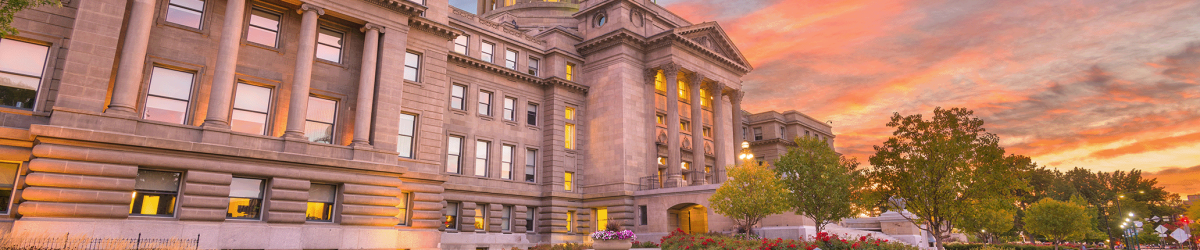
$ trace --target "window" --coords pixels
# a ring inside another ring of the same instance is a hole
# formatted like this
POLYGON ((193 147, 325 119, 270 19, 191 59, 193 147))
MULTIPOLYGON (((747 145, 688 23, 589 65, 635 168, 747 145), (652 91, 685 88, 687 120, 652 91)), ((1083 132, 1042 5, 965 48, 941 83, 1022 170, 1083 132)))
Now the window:
POLYGON ((501 178, 504 179, 509 180, 513 179, 512 169, 512 165, 513 151, 514 146, 508 145, 502 145, 501 172, 501 178))
POLYGON ((598 27, 603 25, 606 24, 607 20, 607 16, 603 13, 600 13, 596 15, 595 20, 595 26, 598 27))
POLYGON ((575 65, 571 63, 567 63, 566 66, 566 70, 565 79, 569 81, 573 81, 575 79, 573 78, 575 65))
POLYGON ((48 56, 49 47, 36 44, 7 39, 0 39, 0 88, 0 106, 5 106, 26 109, 33 109, 35 101, 38 95, 48 56))
POLYGON ((191 73, 167 69, 158 67, 154 67, 152 70, 149 89, 143 116, 144 119, 179 124, 184 124, 186 120, 186 116, 189 108, 193 82, 193 74, 191 73))
POLYGON ((269 88, 239 82, 237 85, 230 124, 232 130, 238 132, 262 135, 266 133, 272 90, 269 88))
POLYGON ((419 81, 420 71, 420 64, 421 59, 420 55, 410 52, 406 52, 405 59, 404 79, 410 81, 416 82, 419 81))
POLYGON ((482 232, 487 230, 487 213, 486 211, 489 205, 485 204, 477 204, 475 210, 474 224, 474 228, 478 231, 482 232))
POLYGON ((805 133, 805 137, 810 137, 811 135, 810 136, 810 131, 807 131, 806 129, 805 133))
POLYGON ((318 35, 316 53, 317 58, 336 63, 341 63, 342 49, 344 34, 340 32, 325 28, 320 28, 318 35))
POLYGON ((512 206, 503 206, 502 211, 502 217, 501 228, 502 232, 507 232, 511 231, 512 210, 512 206))
POLYGON ((504 0, 504 6, 511 6, 515 4, 515 0, 504 0))
POLYGON ((779 137, 782 138, 786 138, 785 127, 781 126, 779 128, 779 137))
POLYGON ((742 136, 744 137, 742 137, 745 141, 745 138, 748 138, 747 134, 747 130, 748 131, 746 127, 742 127, 742 136))
POLYGON ((451 100, 450 107, 454 109, 465 110, 465 91, 466 87, 462 85, 454 84, 451 91, 451 100))
POLYGON ((336 186, 332 185, 318 184, 311 184, 308 194, 308 199, 306 217, 306 221, 332 221, 336 192, 336 186))
POLYGON ((755 127, 754 129, 753 127, 754 135, 754 140, 761 140, 763 139, 763 135, 762 128, 760 127, 755 127))
MULTIPOLYGON (((138 170, 134 189, 133 198, 130 205, 130 215, 173 216, 175 205, 181 178, 181 173, 144 170, 138 170)), ((11 173, 13 178, 7 178, 10 176, 5 176, 5 181, 10 180, 15 180, 16 174, 16 170, 19 164, 11 163, 4 163, 5 174, 11 173)), ((5 191, 5 195, 11 195, 11 187, 5 191)))
POLYGON ((461 158, 462 144, 463 138, 456 136, 448 136, 447 151, 448 149, 447 155, 446 172, 453 173, 457 174, 461 173, 460 169, 461 158))
POLYGON ((665 76, 662 70, 658 70, 656 74, 654 79, 655 83, 655 87, 656 91, 663 92, 667 91, 666 90, 665 76))
POLYGON ((657 124, 665 126, 666 120, 666 118, 664 114, 656 114, 656 120, 657 124))
POLYGON ((329 144, 333 144, 333 132, 335 128, 335 122, 337 101, 311 96, 310 95, 306 118, 305 133, 311 142, 325 143, 329 144))
POLYGON ((492 43, 486 42, 482 42, 481 47, 481 59, 486 62, 491 63, 493 63, 494 57, 494 46, 492 43))
POLYGON ((488 116, 492 115, 491 112, 490 106, 492 102, 492 93, 485 91, 480 91, 478 97, 478 112, 480 115, 484 115, 488 116))
POLYGON ((712 136, 712 129, 709 127, 703 127, 702 130, 703 136, 711 138, 712 136))
POLYGON ((400 113, 399 131, 399 135, 397 143, 397 150, 400 157, 409 158, 413 158, 413 149, 415 142, 415 131, 417 116, 412 114, 404 113, 400 113))
POLYGON ((680 124, 681 128, 680 126, 682 132, 688 132, 688 133, 692 132, 690 122, 688 121, 682 121, 681 119, 680 124))
POLYGON ((459 203, 454 203, 447 203, 444 213, 445 217, 443 221, 445 229, 449 229, 458 230, 458 216, 460 211, 459 207, 459 203))
POLYGON ((469 37, 465 35, 461 35, 457 37, 456 37, 454 41, 454 44, 453 51, 460 54, 466 55, 468 51, 467 49, 468 39, 469 37))
POLYGON ((398 225, 407 225, 410 217, 409 211, 409 207, 411 207, 412 199, 412 193, 406 192, 403 192, 400 197, 401 201, 397 207, 399 211, 396 216, 399 220, 398 225))
POLYGON ((516 98, 506 97, 505 96, 503 106, 503 119, 511 121, 515 121, 515 106, 516 98))
POLYGON ((601 207, 596 209, 595 208, 596 222, 596 231, 603 230, 607 229, 608 221, 608 212, 607 207, 601 207))
POLYGON ((565 172, 564 175, 564 190, 569 192, 573 190, 574 178, 574 173, 572 172, 565 172))
MULTIPOLYGON (((0 203, 0 213, 7 213, 10 202, 12 197, 12 193, 14 188, 20 165, 19 163, 5 162, 0 162, 0 203)), ((131 203, 131 215, 133 211, 131 203)), ((173 197, 171 206, 173 207, 173 197)), ((135 193, 135 199, 136 197, 136 191, 135 193)))
POLYGON ((525 181, 532 183, 536 182, 536 170, 537 154, 537 150, 533 149, 527 149, 526 155, 525 177, 525 181))
POLYGON ((527 208, 526 219, 525 217, 526 224, 525 228, 527 233, 535 233, 535 227, 534 223, 535 219, 536 209, 535 207, 529 207, 527 208))
POLYGON ((539 66, 539 60, 534 58, 529 58, 528 67, 528 74, 535 76, 538 76, 539 66))
POLYGON ((679 79, 677 83, 679 95, 679 100, 683 102, 688 102, 689 104, 691 100, 690 97, 690 91, 689 84, 687 84, 683 78, 677 78, 679 79))
POLYGON ((269 47, 277 47, 280 25, 281 15, 276 13, 254 8, 251 12, 249 26, 247 30, 247 41, 262 45, 269 47))
POLYGON ((254 179, 233 177, 231 187, 229 205, 227 213, 227 218, 255 219, 259 218, 262 205, 263 195, 263 188, 264 180, 260 179, 254 179))
MULTIPOLYGON (((574 138, 575 140, 575 125, 572 123, 566 123, 564 131, 565 133, 565 148, 570 149, 574 149, 575 147, 574 138)), ((566 107, 564 116, 566 120, 574 120, 575 114, 575 109, 571 107, 566 107)))
POLYGON ((481 140, 477 142, 475 152, 476 153, 475 170, 475 176, 487 176, 488 168, 488 161, 490 145, 490 142, 481 140))
POLYGON ((648 211, 647 206, 643 205, 641 205, 640 207, 639 205, 640 219, 640 225, 648 225, 648 211))
POLYGON ((568 211, 567 215, 566 222, 567 233, 573 233, 574 229, 573 224, 574 226, 575 211, 568 211))
POLYGON ((170 0, 169 3, 166 18, 167 21, 173 23, 197 29, 201 28, 202 19, 204 11, 204 0, 170 0))
POLYGON ((513 50, 506 50, 505 65, 505 67, 514 70, 516 70, 517 62, 517 58, 518 52, 513 50))
POLYGON ((538 105, 533 103, 529 103, 527 106, 527 124, 529 125, 536 126, 537 124, 537 119, 538 105))

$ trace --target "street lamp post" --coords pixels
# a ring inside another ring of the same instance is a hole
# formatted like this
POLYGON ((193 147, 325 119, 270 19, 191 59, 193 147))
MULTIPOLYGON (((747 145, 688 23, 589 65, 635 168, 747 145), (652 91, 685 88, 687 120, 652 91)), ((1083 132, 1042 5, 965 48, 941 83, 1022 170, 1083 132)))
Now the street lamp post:
POLYGON ((742 162, 743 164, 750 160, 754 160, 754 156, 751 151, 749 143, 747 141, 743 141, 741 145, 742 149, 738 157, 742 162))

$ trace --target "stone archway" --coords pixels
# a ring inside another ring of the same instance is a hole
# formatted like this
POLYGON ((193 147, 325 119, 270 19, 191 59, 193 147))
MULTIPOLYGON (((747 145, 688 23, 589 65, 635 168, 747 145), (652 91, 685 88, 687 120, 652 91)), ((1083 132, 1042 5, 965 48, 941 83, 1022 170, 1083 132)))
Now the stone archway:
POLYGON ((672 206, 668 211, 668 225, 672 231, 677 228, 689 234, 708 233, 707 208, 702 205, 691 203, 685 203, 672 206))

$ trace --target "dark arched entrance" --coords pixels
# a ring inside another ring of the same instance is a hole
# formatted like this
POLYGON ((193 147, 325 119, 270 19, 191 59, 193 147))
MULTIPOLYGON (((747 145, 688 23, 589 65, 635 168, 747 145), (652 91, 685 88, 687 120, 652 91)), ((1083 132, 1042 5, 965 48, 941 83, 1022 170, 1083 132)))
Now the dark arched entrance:
POLYGON ((692 203, 685 203, 676 205, 668 209, 668 222, 671 229, 677 228, 690 234, 704 233, 708 232, 707 221, 707 208, 701 205, 692 203))

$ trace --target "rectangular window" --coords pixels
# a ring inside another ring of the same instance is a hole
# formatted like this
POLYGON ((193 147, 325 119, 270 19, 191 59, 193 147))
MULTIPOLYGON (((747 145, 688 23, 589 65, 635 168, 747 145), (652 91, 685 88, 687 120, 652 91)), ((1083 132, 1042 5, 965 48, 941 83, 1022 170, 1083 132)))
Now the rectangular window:
POLYGON ((568 211, 567 215, 566 222, 567 233, 573 233, 574 229, 573 224, 574 226, 575 211, 568 211))
POLYGON ((467 49, 468 39, 469 37, 465 35, 461 35, 457 37, 456 37, 454 41, 454 52, 461 54, 466 55, 468 51, 467 49))
POLYGON ((26 109, 33 109, 44 73, 49 51, 49 47, 41 45, 7 39, 0 39, 0 106, 5 106, 26 109))
POLYGON ((501 171, 501 178, 504 179, 509 180, 513 179, 512 169, 513 165, 512 162, 513 154, 513 150, 514 146, 508 145, 502 145, 501 171))
MULTIPOLYGON (((10 203, 18 172, 20 165, 19 163, 5 162, 0 162, 0 203, 0 213, 8 213, 8 208, 10 203)), ((133 212, 132 205, 131 203, 131 215, 133 212)), ((172 208, 173 206, 173 197, 172 199, 172 208)), ((135 193, 135 199, 136 197, 136 191, 135 193)))
POLYGON ((415 142, 415 131, 417 116, 412 114, 404 113, 400 113, 399 131, 399 135, 397 143, 397 150, 400 157, 409 158, 413 158, 413 150, 415 142))
POLYGON ((404 79, 410 81, 419 82, 421 57, 418 54, 410 52, 406 52, 405 59, 404 79))
POLYGON ((512 211, 512 206, 503 206, 502 211, 502 217, 501 228, 502 232, 510 232, 511 230, 512 211))
POLYGON ((676 79, 678 79, 677 86, 679 94, 679 101, 684 102, 690 104, 690 91, 689 84, 687 84, 685 78, 680 77, 676 79))
POLYGON ((492 43, 486 42, 482 42, 481 47, 481 59, 484 61, 489 63, 493 63, 494 57, 494 46, 492 43))
MULTIPOLYGON (((138 170, 129 215, 173 216, 175 205, 181 178, 181 173, 144 170, 138 170)), ((10 163, 3 163, 4 174, 12 173, 11 178, 4 176, 5 181, 11 180, 15 180, 17 168, 20 164, 10 163)), ((6 197, 11 195, 11 184, 5 193, 6 197)))
MULTIPOLYGON (((565 123, 564 134, 565 148, 570 149, 575 149, 575 125, 572 123, 565 123)), ((575 114, 575 109, 571 107, 566 107, 564 117, 567 120, 574 120, 575 114)))
POLYGON ((254 8, 251 12, 249 24, 247 31, 247 41, 273 48, 277 46, 279 35, 281 15, 277 13, 254 8))
POLYGON ((525 181, 532 183, 536 182, 536 170, 537 154, 537 150, 533 149, 527 149, 526 156, 525 177, 525 181))
POLYGON ((332 221, 336 194, 336 186, 332 185, 318 184, 311 184, 309 189, 306 216, 306 221, 332 221))
POLYGON ((597 231, 606 229, 608 224, 608 212, 607 207, 601 207, 596 209, 595 208, 596 221, 596 225, 597 225, 596 229, 597 231))
POLYGON ((569 192, 573 190, 574 178, 574 173, 572 172, 565 172, 564 175, 564 190, 569 192))
POLYGON ((535 225, 534 221, 535 221, 536 208, 534 207, 529 207, 527 208, 526 219, 525 217, 526 224, 525 228, 527 233, 535 233, 535 225))
POLYGON ((515 106, 516 98, 506 97, 505 96, 503 106, 503 119, 511 121, 515 121, 515 106))
POLYGON ((641 205, 640 207, 639 205, 640 219, 640 225, 648 225, 648 211, 647 206, 643 205, 641 205))
POLYGON ((475 152, 476 153, 475 170, 475 176, 487 176, 488 169, 489 157, 490 142, 481 140, 477 142, 475 152))
POLYGON ((344 34, 340 32, 325 28, 321 28, 318 34, 317 41, 316 58, 325 60, 336 63, 341 63, 342 55, 342 50, 344 34))
POLYGON ((465 91, 466 87, 462 85, 454 84, 451 90, 451 98, 450 107, 454 109, 465 110, 465 91))
POLYGON ((481 115, 492 116, 490 107, 492 102, 492 93, 485 91, 480 91, 478 97, 478 113, 481 115))
POLYGON ((681 127, 680 128, 682 132, 686 132, 690 133, 692 130, 691 131, 691 126, 689 121, 681 121, 680 124, 681 127))
POLYGON ((564 118, 567 120, 574 120, 575 116, 575 109, 572 107, 566 107, 565 109, 564 118))
POLYGON ((337 101, 311 96, 310 95, 306 118, 305 133, 310 141, 320 143, 333 144, 333 134, 335 128, 335 124, 337 101))
POLYGON ((254 179, 233 177, 231 185, 229 205, 226 218, 255 219, 259 218, 262 205, 264 180, 260 179, 254 179))
POLYGON ((566 70, 565 79, 569 81, 573 81, 574 77, 573 79, 575 65, 571 63, 567 63, 566 66, 566 70))
POLYGON ((700 88, 699 93, 700 91, 701 99, 701 105, 702 107, 711 108, 711 96, 709 96, 708 90, 704 88, 700 88))
POLYGON ((513 50, 506 50, 505 65, 505 67, 514 70, 516 70, 517 64, 517 58, 518 52, 517 52, 513 50))
POLYGON ((445 217, 443 221, 445 229, 449 229, 458 230, 458 216, 460 211, 459 207, 459 203, 454 203, 447 203, 444 213, 445 217))
POLYGON ((400 199, 401 201, 397 207, 399 211, 396 216, 399 220, 398 225, 407 225, 410 217, 409 211, 409 207, 411 207, 412 199, 412 193, 406 192, 401 193, 400 199))
POLYGON ((656 73, 654 80, 655 82, 655 88, 657 92, 666 92, 666 87, 664 71, 660 70, 656 73))
POLYGON ((656 114, 656 120, 657 124, 665 126, 666 120, 666 118, 664 114, 656 114))
POLYGON ((533 103, 529 103, 527 106, 527 124, 529 125, 536 126, 537 124, 537 119, 538 105, 533 103))
POLYGON ((189 108, 193 82, 194 77, 193 73, 172 70, 158 67, 154 67, 152 70, 149 89, 143 116, 144 119, 170 123, 183 124, 186 122, 186 118, 189 108))
POLYGON ((475 209, 474 226, 476 231, 479 232, 486 231, 488 223, 487 222, 487 212, 488 204, 477 204, 475 209))
POLYGON ((166 17, 166 21, 177 24, 197 29, 201 28, 202 19, 204 11, 204 0, 170 0, 169 3, 166 17))
POLYGON ((754 140, 762 140, 763 138, 763 132, 761 127, 755 127, 754 129, 753 127, 754 136, 754 140))
POLYGON ((447 146, 447 155, 446 172, 458 174, 462 172, 460 167, 461 159, 462 144, 463 138, 456 136, 449 136, 447 146))
POLYGON ((538 76, 539 68, 539 60, 534 58, 529 58, 528 64, 528 74, 535 76, 538 76))
POLYGON ((707 137, 711 138, 712 136, 712 129, 709 127, 703 127, 702 130, 703 130, 702 132, 704 137, 707 137))
POLYGON ((271 98, 272 89, 268 88, 239 82, 237 85, 230 124, 232 130, 238 132, 262 135, 266 134, 271 98))

